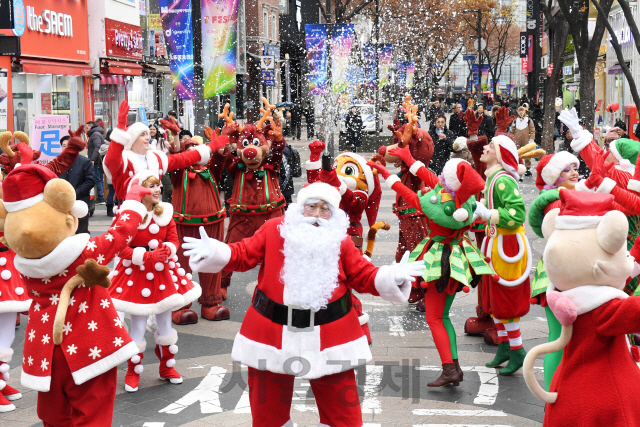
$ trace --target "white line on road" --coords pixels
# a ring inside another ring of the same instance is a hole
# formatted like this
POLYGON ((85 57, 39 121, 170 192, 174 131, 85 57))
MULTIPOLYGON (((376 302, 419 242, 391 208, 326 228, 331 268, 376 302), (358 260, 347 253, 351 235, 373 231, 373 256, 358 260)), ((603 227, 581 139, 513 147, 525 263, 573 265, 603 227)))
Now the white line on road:
POLYGON ((376 365, 366 365, 366 381, 364 387, 364 398, 361 407, 363 414, 379 414, 382 412, 381 407, 381 403, 376 395, 380 392, 379 387, 382 379, 384 366, 376 365))
MULTIPOLYGON (((493 405, 495 402, 499 391, 498 378, 497 372, 495 368, 489 368, 485 366, 465 366, 461 369, 466 372, 475 372, 479 375, 481 383, 476 397, 474 400, 474 404, 485 405, 493 405)), ((416 370, 433 371, 439 371, 443 368, 439 366, 418 366, 416 370)))
POLYGON ((405 336, 404 329, 402 324, 403 316, 389 316, 388 318, 390 325, 389 329, 390 333, 390 335, 394 336, 403 337, 405 336))
POLYGON ((244 389, 243 393, 234 410, 234 413, 239 414, 250 414, 251 412, 249 394, 249 388, 248 386, 244 389))
POLYGON ((220 405, 219 392, 219 388, 222 383, 227 370, 221 367, 213 366, 207 375, 195 389, 183 397, 159 411, 161 413, 177 414, 194 403, 200 402, 201 413, 206 414, 224 412, 220 405))
POLYGON ((142 427, 164 427, 165 423, 163 422, 145 422, 142 427))
POLYGON ((492 417, 505 417, 508 415, 502 411, 490 410, 484 410, 482 409, 478 410, 436 409, 416 409, 412 410, 413 415, 426 416, 448 416, 471 417, 485 417, 483 416, 492 417))

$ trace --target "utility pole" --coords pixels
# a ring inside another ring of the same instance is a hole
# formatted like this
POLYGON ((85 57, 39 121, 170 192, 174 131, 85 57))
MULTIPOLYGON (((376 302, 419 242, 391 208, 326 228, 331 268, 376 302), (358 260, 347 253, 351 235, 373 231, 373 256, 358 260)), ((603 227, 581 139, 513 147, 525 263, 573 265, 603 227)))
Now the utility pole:
POLYGON ((201 14, 201 1, 191 1, 191 9, 192 33, 193 41, 193 55, 194 77, 194 98, 195 130, 194 135, 204 136, 205 117, 204 86, 204 82, 202 62, 202 37, 201 14))
POLYGON ((375 68, 376 72, 375 87, 375 104, 374 108, 375 116, 375 128, 376 136, 379 136, 379 123, 380 117, 379 110, 380 112, 379 103, 379 82, 380 78, 379 73, 379 55, 378 51, 379 43, 379 0, 376 0, 375 25, 376 38, 375 51, 375 68))
MULTIPOLYGON (((331 0, 326 0, 326 9, 328 18, 327 27, 327 65, 326 63, 327 71, 327 82, 328 94, 325 98, 325 103, 323 110, 324 119, 333 122, 335 118, 335 114, 333 110, 332 76, 331 69, 331 55, 332 25, 331 0)), ((333 158, 335 153, 334 132, 333 124, 325 122, 324 128, 329 131, 325 136, 326 148, 329 155, 333 158)))
POLYGON ((481 28, 482 10, 478 8, 477 12, 478 16, 477 25, 477 32, 478 54, 478 65, 479 63, 478 70, 478 101, 482 103, 482 61, 482 47, 481 43, 482 41, 481 32, 481 28))

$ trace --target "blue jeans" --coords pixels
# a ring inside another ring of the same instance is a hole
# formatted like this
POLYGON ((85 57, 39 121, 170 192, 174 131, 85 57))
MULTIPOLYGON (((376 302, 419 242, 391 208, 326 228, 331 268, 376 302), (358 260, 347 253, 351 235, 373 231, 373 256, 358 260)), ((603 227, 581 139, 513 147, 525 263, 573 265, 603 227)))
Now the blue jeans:
POLYGON ((102 172, 99 167, 98 165, 94 164, 94 173, 96 184, 97 192, 96 197, 99 199, 104 199, 104 188, 102 172))
POLYGON ((112 184, 109 184, 108 186, 109 192, 106 200, 106 204, 114 204, 115 192, 114 188, 112 184))

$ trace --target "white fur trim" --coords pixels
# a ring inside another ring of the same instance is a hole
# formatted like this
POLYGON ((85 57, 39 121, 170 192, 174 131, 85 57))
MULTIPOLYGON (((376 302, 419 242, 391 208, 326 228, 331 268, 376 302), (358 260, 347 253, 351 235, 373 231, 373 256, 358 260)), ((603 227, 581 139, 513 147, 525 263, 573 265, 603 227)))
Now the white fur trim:
POLYGON ((386 184, 389 189, 392 189, 393 185, 401 181, 399 177, 396 175, 392 175, 387 178, 386 180, 386 184))
POLYGON ((77 218, 84 218, 88 214, 88 210, 89 210, 87 205, 84 201, 78 200, 76 200, 70 212, 71 215, 77 218))
MULTIPOLYGON (((18 313, 28 311, 33 300, 29 299, 30 300, 20 301, 12 300, 0 301, 0 313, 18 313)), ((1 357, 2 357, 2 349, 0 349, 0 362, 3 361, 1 357)))
POLYGON ((617 149, 616 144, 616 139, 609 144, 609 150, 616 160, 618 160, 621 164, 623 160, 625 160, 621 155, 617 149))
POLYGON ((202 259, 194 263, 190 258, 189 264, 192 271, 206 273, 217 273, 224 269, 224 268, 229 262, 231 258, 231 251, 229 245, 214 239, 210 239, 214 249, 213 251, 202 259))
POLYGON ((302 206, 310 199, 317 199, 325 201, 335 209, 339 209, 339 205, 341 200, 341 195, 338 189, 326 183, 317 181, 304 187, 298 192, 297 199, 297 203, 302 206))
POLYGON ((124 150, 122 154, 123 158, 123 174, 127 171, 128 164, 130 163, 135 173, 147 169, 158 176, 159 176, 160 164, 158 159, 160 158, 163 164, 163 171, 167 171, 164 168, 164 159, 166 155, 160 151, 149 149, 145 155, 147 162, 146 168, 140 161, 137 154, 132 152, 131 150, 124 150))
POLYGON ((178 353, 178 346, 174 344, 169 346, 169 352, 174 355, 178 353))
POLYGON ((453 214, 453 218, 457 221, 461 222, 465 222, 469 217, 468 212, 463 208, 458 208, 453 214))
MULTIPOLYGON (((258 342, 253 341, 238 333, 235 338, 232 351, 232 360, 256 369, 265 369, 271 372, 283 374, 293 374, 285 371, 285 365, 291 365, 289 359, 300 358, 306 359, 310 364, 308 372, 300 377, 308 380, 320 378, 324 376, 336 374, 364 364, 373 360, 366 336, 362 336, 354 341, 320 350, 320 326, 315 326, 312 332, 291 332, 283 325, 282 342, 282 349, 258 342)), ((355 312, 347 314, 355 316, 355 312)), ((357 326, 358 321, 354 321, 357 326)))
POLYGON ((359 321, 361 326, 368 323, 369 319, 369 315, 367 313, 363 313, 360 317, 359 315, 359 321))
POLYGON ((51 376, 35 376, 28 374, 22 369, 20 382, 22 386, 27 387, 33 390, 42 392, 46 392, 50 391, 50 386, 51 376))
POLYGON ((345 182, 341 181, 341 184, 339 188, 339 191, 341 195, 344 195, 348 188, 347 184, 345 182))
POLYGON ((177 293, 176 293, 158 302, 151 304, 142 304, 132 303, 128 301, 120 300, 116 298, 111 298, 117 311, 122 311, 126 313, 143 316, 158 314, 171 310, 172 311, 184 306, 185 305, 183 296, 177 293))
POLYGON ((586 180, 581 180, 576 184, 575 189, 576 191, 589 192, 595 192, 595 190, 590 188, 586 186, 586 180))
MULTIPOLYGON (((577 310, 577 316, 589 312, 614 299, 625 299, 630 296, 621 290, 608 286, 587 285, 567 290, 562 292, 562 296, 570 299, 574 304, 577 310)), ((547 292, 557 292, 552 283, 548 284, 547 292)))
POLYGON ((133 341, 106 357, 102 358, 91 364, 77 371, 71 373, 76 385, 80 385, 104 373, 126 361, 138 353, 138 347, 133 341))
POLYGON ((110 138, 112 139, 111 140, 125 147, 125 149, 130 148, 131 145, 130 136, 127 132, 117 127, 113 129, 110 138))
POLYGON ((142 185, 143 182, 148 179, 152 177, 158 178, 159 180, 159 174, 151 170, 147 169, 143 169, 138 171, 132 176, 128 186, 127 187, 127 193, 131 190, 133 182, 137 177, 138 181, 138 185, 142 185))
POLYGON ((125 200, 120 206, 119 213, 126 211, 131 211, 135 212, 140 215, 141 219, 143 219, 147 212, 146 207, 140 202, 133 200, 125 200))
POLYGON ((290 420, 286 422, 282 427, 294 427, 294 425, 291 419, 288 419, 290 420))
POLYGON ((368 188, 367 193, 368 196, 371 196, 375 188, 375 183, 372 169, 367 163, 366 159, 358 154, 353 153, 349 152, 344 152, 335 158, 343 157, 347 157, 351 158, 357 162, 363 171, 365 176, 368 188))
POLYGON ((581 229, 596 228, 603 218, 600 216, 580 216, 558 215, 555 222, 555 229, 581 229))
POLYGON ((27 259, 16 254, 14 261, 14 265, 18 271, 23 275, 32 278, 39 278, 39 279, 51 277, 58 274, 64 270, 70 265, 75 262, 85 249, 87 244, 90 239, 90 234, 82 233, 66 238, 50 253, 44 257, 39 259, 27 259))
POLYGON ((633 179, 632 179, 628 182, 627 189, 635 192, 640 193, 640 181, 633 179))
POLYGON ((14 353, 14 349, 8 348, 10 349, 0 349, 0 362, 8 363, 11 362, 12 357, 14 353))
POLYGON ((409 172, 413 175, 415 176, 420 168, 425 166, 423 162, 419 161, 415 161, 411 167, 409 168, 409 172))
POLYGON ((202 294, 202 289, 198 283, 194 282, 192 282, 194 286, 193 288, 182 295, 182 296, 184 300, 184 305, 186 305, 192 303, 192 302, 197 300, 202 294))
POLYGON ((635 165, 628 160, 626 159, 621 159, 623 160, 619 160, 619 164, 614 166, 616 169, 627 172, 628 173, 633 175, 635 171, 635 165))
POLYGON ((37 195, 23 200, 15 202, 8 202, 5 200, 3 200, 3 204, 7 212, 15 212, 21 210, 26 209, 38 203, 44 199, 43 194, 45 193, 41 193, 37 195))
POLYGON ((411 290, 411 282, 406 281, 399 285, 398 284, 395 277, 398 264, 394 264, 389 266, 389 265, 380 267, 375 278, 375 287, 381 297, 387 301, 403 303, 407 301, 411 290))
POLYGON ((144 265, 144 255, 145 255, 147 251, 145 248, 141 247, 137 247, 133 249, 133 253, 132 255, 131 262, 135 265, 141 266, 144 265))
POLYGON ((172 332, 168 335, 160 336, 157 331, 155 331, 154 336, 155 342, 157 345, 166 346, 171 346, 176 344, 177 342, 178 337, 176 329, 172 329, 172 332))
POLYGON ((322 165, 322 161, 320 160, 314 162, 308 161, 306 161, 305 164, 306 170, 316 170, 321 169, 322 165))
POLYGON ((525 165, 521 164, 519 164, 516 170, 518 174, 518 175, 522 175, 526 173, 527 169, 525 165))
POLYGON ((209 161, 211 157, 212 154, 211 149, 208 145, 197 145, 194 149, 199 153, 201 157, 199 161, 198 162, 199 165, 206 165, 209 161))
POLYGON ((163 213, 159 216, 153 213, 153 218, 155 223, 161 227, 167 226, 173 219, 173 215, 174 211, 171 203, 159 202, 163 209, 163 213))
POLYGON ((448 187, 455 192, 462 186, 457 175, 457 170, 459 163, 466 161, 462 159, 449 159, 445 164, 442 171, 442 175, 448 187))
POLYGON ((160 168, 159 172, 163 172, 158 174, 162 175, 164 173, 168 173, 168 156, 164 152, 157 150, 153 150, 153 152, 160 160, 160 168))
POLYGON ((490 223, 493 224, 497 225, 499 222, 500 215, 498 210, 497 209, 493 209, 489 211, 491 212, 490 220, 490 223))
POLYGON ((606 177, 605 177, 600 185, 596 191, 598 193, 611 193, 612 189, 616 186, 616 182, 610 178, 606 177))
POLYGON ((567 151, 562 151, 553 155, 546 166, 542 170, 541 176, 547 185, 554 185, 565 168, 573 163, 578 169, 579 165, 579 161, 577 157, 567 151))
POLYGON ((129 141, 128 145, 125 145, 125 149, 131 149, 131 148, 139 136, 144 132, 150 133, 150 131, 148 126, 141 122, 136 122, 130 126, 129 126, 126 132, 129 137, 129 141))
POLYGON ((144 353, 146 349, 147 344, 146 340, 143 340, 143 341, 136 343, 136 345, 138 348, 138 353, 144 353))
MULTIPOLYGON (((579 153, 583 149, 593 141, 593 136, 588 130, 584 129, 580 133, 580 134, 576 139, 575 135, 571 143, 572 150, 579 153)), ((597 145, 594 141, 593 144, 597 145)))
POLYGON ((170 258, 177 254, 177 249, 175 245, 171 242, 163 242, 165 246, 169 247, 171 250, 170 258))

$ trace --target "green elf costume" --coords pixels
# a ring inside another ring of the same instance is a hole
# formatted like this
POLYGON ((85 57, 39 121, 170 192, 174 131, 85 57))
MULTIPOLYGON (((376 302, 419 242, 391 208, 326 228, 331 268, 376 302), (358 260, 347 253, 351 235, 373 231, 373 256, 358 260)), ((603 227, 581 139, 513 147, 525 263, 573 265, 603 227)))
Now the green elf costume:
MULTIPOLYGON (((528 215, 529 224, 538 237, 544 238, 542 231, 542 224, 545 216, 552 210, 560 207, 560 188, 571 190, 575 189, 575 183, 570 180, 562 181, 559 174, 570 170, 572 166, 577 170, 580 164, 577 157, 565 150, 556 154, 550 154, 541 158, 537 166, 536 186, 541 190, 539 195, 530 205, 528 215)), ((561 325, 547 303, 546 292, 549 282, 542 257, 538 262, 531 286, 531 304, 538 304, 544 307, 549 330, 549 342, 557 340, 561 332, 561 325)), ((562 358, 563 350, 544 355, 544 372, 545 388, 548 392, 553 376, 562 358)))
POLYGON ((498 335, 498 350, 494 359, 485 366, 496 367, 508 362, 507 366, 499 370, 500 375, 511 375, 522 367, 526 353, 523 347, 519 324, 520 318, 528 313, 530 308, 530 283, 529 274, 532 264, 530 245, 525 234, 524 222, 526 218, 526 208, 518 186, 519 176, 526 171, 525 165, 519 165, 518 151, 514 141, 507 135, 496 135, 488 146, 495 149, 495 162, 486 169, 485 173, 487 180, 484 192, 487 202, 487 207, 480 203, 476 212, 481 217, 488 221, 486 235, 482 245, 482 252, 490 259, 490 263, 496 274, 492 276, 483 275, 483 308, 492 315, 498 335))
POLYGON ((426 187, 416 193, 402 183, 399 177, 391 174, 380 164, 370 163, 386 180, 387 185, 414 208, 425 215, 428 225, 428 235, 415 247, 410 256, 411 260, 424 260, 426 266, 422 276, 420 286, 426 290, 424 299, 426 318, 442 363, 443 371, 439 378, 427 384, 430 387, 441 387, 448 384, 458 385, 463 379, 463 374, 459 364, 455 331, 449 317, 449 311, 457 292, 461 291, 468 292, 470 286, 476 287, 481 275, 493 275, 493 271, 479 249, 471 242, 466 234, 474 220, 474 214, 477 204, 474 194, 479 193, 484 186, 484 181, 467 161, 460 159, 451 159, 445 164, 442 174, 439 178, 422 163, 413 159, 408 148, 390 150, 389 154, 399 157, 409 168, 409 172, 425 181, 426 187))

